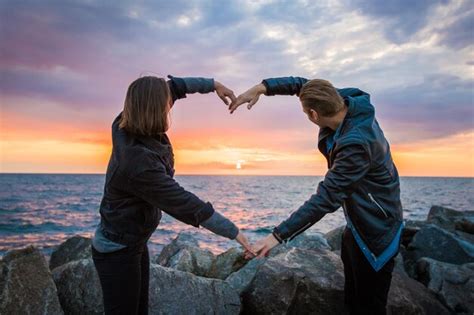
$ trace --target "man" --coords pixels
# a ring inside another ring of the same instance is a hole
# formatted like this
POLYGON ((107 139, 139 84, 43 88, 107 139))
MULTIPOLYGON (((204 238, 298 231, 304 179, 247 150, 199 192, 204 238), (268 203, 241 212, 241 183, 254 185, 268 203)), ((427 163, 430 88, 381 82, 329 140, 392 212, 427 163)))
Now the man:
POLYGON ((399 176, 391 156, 389 145, 375 117, 374 108, 371 104, 369 94, 355 88, 335 89, 329 81, 317 79, 309 81, 299 77, 283 77, 264 80, 238 97, 229 107, 232 114, 241 104, 248 103, 248 109, 255 105, 260 95, 298 95, 304 112, 312 122, 320 127, 318 148, 328 161, 328 171, 314 194, 286 220, 276 227, 270 235, 256 243, 253 248, 259 257, 266 256, 271 249, 279 243, 290 240, 320 220, 325 214, 334 212, 342 205, 347 223, 342 239, 341 257, 344 265, 345 281, 345 303, 352 314, 385 314, 395 257, 398 252, 403 224, 402 206, 400 200, 399 176))

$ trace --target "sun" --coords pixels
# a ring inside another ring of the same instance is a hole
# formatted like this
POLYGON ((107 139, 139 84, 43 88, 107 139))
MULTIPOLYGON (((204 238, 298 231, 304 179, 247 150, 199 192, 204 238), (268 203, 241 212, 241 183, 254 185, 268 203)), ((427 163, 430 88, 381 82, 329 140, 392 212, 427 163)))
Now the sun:
POLYGON ((238 160, 236 163, 236 169, 238 170, 242 169, 242 166, 245 161, 243 160, 238 160))

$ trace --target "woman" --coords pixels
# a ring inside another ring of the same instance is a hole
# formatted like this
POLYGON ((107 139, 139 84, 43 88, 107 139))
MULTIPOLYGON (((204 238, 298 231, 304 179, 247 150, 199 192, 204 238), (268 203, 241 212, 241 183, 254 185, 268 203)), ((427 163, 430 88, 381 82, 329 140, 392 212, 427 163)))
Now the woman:
POLYGON ((123 112, 119 114, 112 124, 112 133, 113 147, 106 174, 104 192, 100 207, 101 219, 94 236, 91 247, 93 260, 99 276, 102 288, 105 314, 148 314, 149 262, 147 241, 158 225, 162 210, 180 221, 197 227, 202 226, 215 233, 230 239, 235 239, 248 250, 250 249, 247 239, 232 222, 215 211, 209 202, 205 202, 183 188, 173 179, 174 171, 174 163, 172 147, 166 132, 169 126, 168 114, 175 101, 191 93, 207 93, 215 91, 226 104, 235 99, 233 92, 213 79, 197 78, 179 78, 169 76, 169 81, 148 75, 131 82, 126 95, 123 112))

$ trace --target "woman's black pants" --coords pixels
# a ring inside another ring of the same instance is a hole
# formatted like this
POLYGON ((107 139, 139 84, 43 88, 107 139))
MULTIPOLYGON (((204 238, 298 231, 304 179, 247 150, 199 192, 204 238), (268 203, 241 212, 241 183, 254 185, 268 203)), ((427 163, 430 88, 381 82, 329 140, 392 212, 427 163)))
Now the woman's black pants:
POLYGON ((120 250, 109 253, 104 253, 98 252, 91 244, 92 256, 95 267, 98 273, 103 293, 104 310, 106 315, 113 314, 148 314, 149 274, 149 256, 147 244, 146 243, 136 246, 130 246, 120 250))
POLYGON ((357 244, 350 230, 346 227, 342 235, 341 256, 344 267, 345 283, 344 290, 346 306, 351 314, 386 314, 386 306, 395 262, 393 256, 377 273, 372 267, 357 244))

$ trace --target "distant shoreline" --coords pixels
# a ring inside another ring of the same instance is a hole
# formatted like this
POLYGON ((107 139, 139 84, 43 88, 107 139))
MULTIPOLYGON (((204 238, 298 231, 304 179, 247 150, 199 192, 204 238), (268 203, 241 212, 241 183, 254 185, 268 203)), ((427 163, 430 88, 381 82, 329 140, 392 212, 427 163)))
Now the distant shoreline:
MULTIPOLYGON (((252 177, 323 177, 326 175, 277 175, 279 174, 273 175, 267 175, 263 174, 261 175, 255 174, 257 175, 247 174, 176 174, 176 176, 198 176, 221 177, 233 176, 252 177)), ((83 175, 88 176, 92 175, 103 176, 106 174, 104 173, 26 173, 4 172, 0 172, 0 175, 72 175, 79 176, 83 175)), ((431 178, 435 179, 446 178, 469 179, 474 179, 474 176, 418 176, 409 175, 405 176, 399 176, 402 178, 431 178)))

